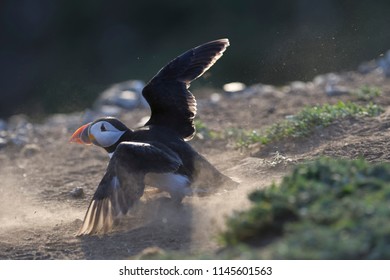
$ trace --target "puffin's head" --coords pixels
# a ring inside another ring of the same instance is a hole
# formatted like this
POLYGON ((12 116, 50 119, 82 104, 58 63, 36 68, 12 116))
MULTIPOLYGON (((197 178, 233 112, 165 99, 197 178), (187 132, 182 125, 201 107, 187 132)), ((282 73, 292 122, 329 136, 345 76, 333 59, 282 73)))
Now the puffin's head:
POLYGON ((70 142, 78 143, 83 144, 94 144, 104 148, 110 152, 112 152, 108 150, 115 150, 115 148, 119 142, 120 138, 129 130, 122 122, 115 118, 109 117, 98 119, 93 122, 85 124, 76 130, 71 137, 70 142))

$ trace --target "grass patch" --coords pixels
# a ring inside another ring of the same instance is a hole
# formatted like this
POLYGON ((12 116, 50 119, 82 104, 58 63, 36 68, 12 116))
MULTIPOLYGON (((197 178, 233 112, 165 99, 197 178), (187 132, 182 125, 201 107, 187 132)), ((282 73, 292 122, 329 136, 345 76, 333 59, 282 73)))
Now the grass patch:
POLYGON ((218 132, 212 130, 208 128, 206 124, 202 121, 198 119, 197 118, 194 122, 196 133, 196 137, 202 140, 207 140, 211 139, 214 140, 218 137, 218 132))
POLYGON ((307 136, 316 128, 326 127, 336 120, 348 117, 353 117, 376 116, 383 112, 383 110, 380 106, 370 103, 364 106, 349 102, 345 103, 341 101, 334 105, 325 104, 325 105, 310 107, 306 107, 296 115, 270 126, 261 133, 255 131, 243 132, 237 135, 237 147, 240 148, 246 147, 256 143, 267 144, 274 141, 277 141, 291 137, 296 138, 307 136))
POLYGON ((382 95, 382 90, 378 87, 365 85, 352 92, 352 94, 360 100, 367 101, 373 100, 374 98, 382 95))
POLYGON ((321 158, 309 164, 297 166, 290 175, 285 177, 279 186, 274 184, 268 188, 254 192, 248 197, 252 202, 252 206, 249 210, 235 213, 227 222, 227 229, 220 237, 226 246, 236 248, 245 244, 251 247, 249 251, 256 258, 297 259, 386 259, 390 258, 390 226, 388 222, 390 215, 390 164, 385 163, 377 164, 371 164, 362 159, 352 160, 321 158))

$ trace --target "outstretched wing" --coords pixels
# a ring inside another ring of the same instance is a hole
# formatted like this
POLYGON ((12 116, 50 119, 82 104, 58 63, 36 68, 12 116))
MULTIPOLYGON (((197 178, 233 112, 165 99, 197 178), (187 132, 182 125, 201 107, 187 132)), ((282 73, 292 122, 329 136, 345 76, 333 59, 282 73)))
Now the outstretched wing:
POLYGON ((156 143, 122 142, 116 149, 110 161, 105 174, 100 183, 87 210, 83 223, 77 235, 93 234, 98 233, 105 233, 112 228, 114 218, 124 215, 140 198, 143 194, 145 185, 144 180, 145 174, 149 172, 162 173, 176 171, 182 164, 180 158, 172 151, 165 146, 156 143))
POLYGON ((193 122, 196 112, 196 99, 188 89, 191 82, 199 77, 205 72, 218 60, 229 45, 228 39, 221 39, 215 41, 209 42, 189 50, 173 60, 159 71, 155 77, 147 84, 143 90, 143 95, 151 107, 151 116, 146 125, 158 125, 170 128, 175 131, 182 137, 187 140, 191 139, 196 131, 193 122))

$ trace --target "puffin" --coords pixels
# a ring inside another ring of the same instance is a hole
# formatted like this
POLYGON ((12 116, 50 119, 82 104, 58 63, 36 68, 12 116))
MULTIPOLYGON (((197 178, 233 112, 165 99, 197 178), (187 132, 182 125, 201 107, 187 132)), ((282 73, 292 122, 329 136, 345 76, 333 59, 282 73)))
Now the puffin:
POLYGON ((106 150, 110 158, 106 171, 97 188, 90 202, 81 227, 76 235, 105 234, 112 230, 115 221, 126 214, 139 201, 143 194, 146 186, 154 187, 166 192, 170 195, 172 201, 180 205, 184 197, 202 193, 202 188, 196 188, 196 184, 214 188, 226 184, 235 185, 235 181, 220 172, 188 143, 196 133, 194 121, 197 110, 197 104, 194 95, 189 91, 190 83, 204 74, 223 54, 229 44, 229 39, 220 39, 200 45, 185 52, 164 66, 144 87, 142 93, 150 107, 151 113, 149 120, 142 126, 132 130, 115 117, 104 117, 83 125, 76 130, 70 138, 70 142, 89 145, 93 144, 106 150))

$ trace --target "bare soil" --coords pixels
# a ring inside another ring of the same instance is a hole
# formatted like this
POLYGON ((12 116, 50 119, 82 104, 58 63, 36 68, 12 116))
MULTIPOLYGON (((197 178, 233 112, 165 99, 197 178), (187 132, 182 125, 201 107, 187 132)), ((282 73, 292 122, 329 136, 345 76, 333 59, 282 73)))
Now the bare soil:
MULTIPOLYGON (((146 193, 141 202, 113 232, 104 236, 75 237, 91 198, 107 166, 108 158, 104 151, 96 147, 87 147, 68 143, 69 136, 81 122, 82 114, 74 113, 71 118, 76 121, 63 123, 59 121, 48 124, 34 124, 35 130, 31 145, 24 148, 8 146, 0 150, 0 259, 120 259, 134 257, 152 247, 188 254, 202 252, 216 252, 220 247, 216 237, 225 225, 225 218, 234 211, 248 208, 247 194, 253 190, 269 186, 272 182, 276 182, 296 164, 323 155, 350 158, 363 157, 371 161, 390 161, 390 129, 390 80, 377 73, 362 75, 355 73, 342 73, 340 84, 355 90, 363 85, 376 86, 382 89, 382 95, 372 100, 386 109, 384 113, 374 118, 347 119, 338 121, 326 128, 318 128, 311 136, 300 139, 291 139, 266 146, 256 145, 244 150, 236 148, 233 141, 228 139, 202 139, 195 137, 191 144, 219 169, 239 182, 239 186, 232 190, 221 189, 211 195, 203 197, 187 197, 179 207, 171 205, 161 194, 146 193), (69 193, 77 187, 81 187, 85 195, 77 199, 69 193)), ((267 91, 262 90, 249 94, 245 92, 228 95, 222 93, 219 102, 209 102, 209 91, 194 92, 198 100, 198 118, 211 129, 220 130, 231 128, 261 129, 298 112, 303 106, 351 100, 357 101, 351 93, 331 97, 325 94, 323 84, 309 82, 303 87, 274 87, 267 91)), ((138 109, 121 116, 129 127, 135 127, 142 118, 149 114, 148 109, 138 109)))

